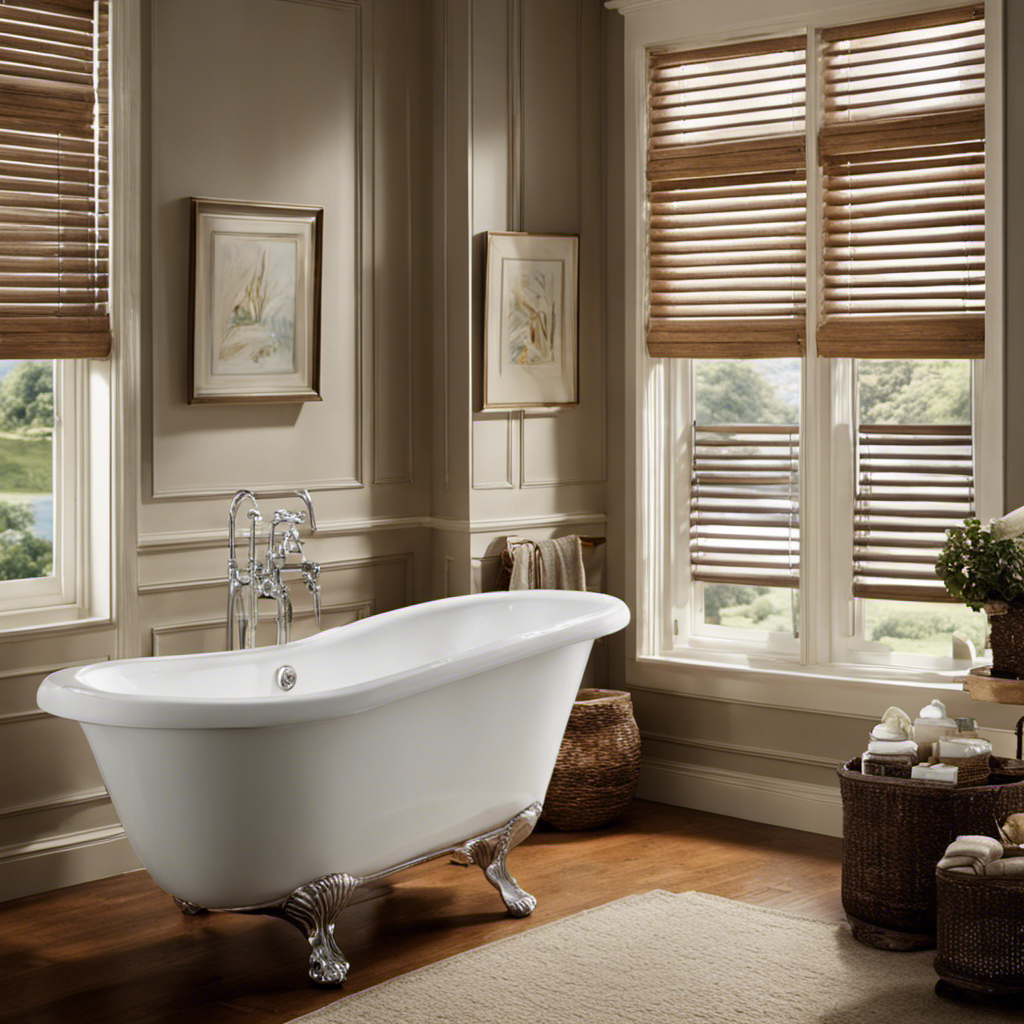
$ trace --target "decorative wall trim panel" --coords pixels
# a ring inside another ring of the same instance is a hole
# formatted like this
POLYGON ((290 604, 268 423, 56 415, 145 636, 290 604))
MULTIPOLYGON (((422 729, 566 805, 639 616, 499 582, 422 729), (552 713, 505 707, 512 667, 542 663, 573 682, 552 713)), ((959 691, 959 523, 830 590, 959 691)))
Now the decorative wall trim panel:
POLYGON ((523 22, 523 0, 507 0, 508 4, 508 231, 523 231, 525 201, 523 171, 523 137, 522 124, 524 103, 523 22))
MULTIPOLYGON (((226 529, 197 531, 179 531, 145 534, 140 537, 137 546, 138 554, 145 555, 214 548, 227 548, 228 536, 226 529)), ((431 517, 427 516, 400 517, 344 520, 319 523, 314 538, 328 538, 406 529, 427 528, 432 526, 431 517)), ((238 537, 244 536, 244 530, 240 527, 238 537)))
MULTIPOLYGON (((225 623, 223 617, 167 624, 152 627, 151 631, 153 655, 158 656, 169 652, 160 650, 167 645, 167 638, 190 633, 198 633, 212 629, 225 630, 225 623)), ((356 620, 363 619, 375 613, 375 602, 373 598, 365 600, 326 605, 321 608, 321 619, 340 613, 356 611, 356 620)), ((293 621, 311 619, 315 616, 312 609, 301 609, 293 612, 293 621)))
MULTIPOLYGON (((85 666, 108 660, 110 656, 99 656, 95 658, 67 661, 21 669, 7 670, 0 673, 0 694, 2 694, 5 682, 11 680, 36 678, 38 682, 51 673, 66 668, 85 666)), ((41 710, 34 706, 29 709, 0 712, 0 725, 10 723, 41 719, 49 717, 48 713, 41 710)))
MULTIPOLYGON (((413 177, 411 73, 406 73, 401 124, 404 136, 404 199, 405 207, 404 314, 401 333, 402 369, 405 378, 400 387, 398 400, 405 405, 407 421, 403 435, 404 463, 395 472, 381 473, 380 467, 385 458, 380 443, 389 423, 388 412, 397 397, 395 384, 379 372, 379 353, 389 340, 397 346, 400 339, 388 337, 381 324, 381 301, 374 282, 373 289, 373 465, 372 480, 374 484, 413 483, 414 405, 413 389, 415 356, 413 342, 414 320, 413 211, 415 207, 413 177)), ((372 266, 377 267, 397 261, 384 245, 378 257, 379 237, 375 209, 372 224, 372 266)), ((411 68, 413 63, 408 57, 409 49, 415 45, 410 26, 410 3, 406 0, 404 41, 406 49, 406 66, 411 68)), ((377 98, 383 92, 377 76, 377 60, 374 56, 374 103, 370 106, 377 125, 377 98)), ((378 138, 375 128, 373 132, 372 171, 368 179, 376 184, 376 153, 378 138)), ((385 135, 390 135, 395 125, 394 118, 385 115, 380 121, 389 128, 385 135)), ((386 37, 393 45, 397 45, 397 33, 391 31, 386 37)))
POLYGON ((607 523, 607 513, 563 513, 537 516, 525 516, 512 519, 468 520, 440 517, 430 517, 429 522, 430 528, 444 531, 474 534, 497 533, 520 530, 550 528, 580 525, 593 525, 607 523))
POLYGON ((724 742, 687 738, 641 730, 642 739, 734 755, 762 758, 829 770, 834 770, 838 762, 835 757, 825 757, 724 742))
POLYGON ((473 455, 472 473, 473 477, 472 486, 473 490, 504 490, 515 489, 516 484, 513 475, 514 465, 513 442, 514 434, 512 424, 514 413, 510 412, 499 415, 478 413, 474 416, 471 431, 473 455), (482 425, 503 422, 505 429, 505 462, 504 479, 477 481, 476 455, 479 447, 477 428, 487 429, 482 425))
POLYGON ((0 808, 0 819, 13 817, 31 813, 36 813, 109 801, 109 794, 105 788, 101 787, 63 797, 31 802, 6 808, 0 808))
MULTIPOLYGON (((397 563, 411 563, 413 555, 410 551, 396 554, 386 554, 350 559, 342 559, 320 562, 321 573, 332 573, 397 563)), ((220 587, 227 587, 227 575, 209 578, 170 581, 140 585, 137 590, 140 596, 187 591, 197 589, 210 589, 220 587)), ((295 611, 296 617, 301 613, 295 611)))
MULTIPOLYGON (((249 488, 257 492, 264 491, 289 490, 304 488, 312 492, 355 489, 365 487, 358 472, 356 476, 343 478, 315 480, 305 480, 292 482, 282 481, 250 483, 249 488)), ((154 485, 153 500, 208 499, 230 499, 236 492, 238 488, 186 489, 158 488, 154 485)), ((357 456, 357 460, 361 460, 361 456, 357 456)))
POLYGON ((126 838, 123 827, 119 824, 106 826, 37 839, 26 843, 17 843, 0 847, 0 865, 12 861, 51 854, 55 852, 72 850, 126 838))
POLYGON ((120 825, 83 830, 31 842, 11 844, 0 848, 0 901, 12 899, 138 869, 141 865, 133 851, 120 825))
POLYGON ((641 798, 791 828, 838 837, 842 835, 842 802, 838 787, 822 786, 644 757, 637 794, 641 798))
POLYGON ((31 626, 8 631, 0 632, 0 644, 21 643, 44 638, 48 639, 87 633, 96 633, 108 629, 112 631, 115 623, 108 615, 93 618, 79 619, 64 623, 52 623, 44 625, 31 626))

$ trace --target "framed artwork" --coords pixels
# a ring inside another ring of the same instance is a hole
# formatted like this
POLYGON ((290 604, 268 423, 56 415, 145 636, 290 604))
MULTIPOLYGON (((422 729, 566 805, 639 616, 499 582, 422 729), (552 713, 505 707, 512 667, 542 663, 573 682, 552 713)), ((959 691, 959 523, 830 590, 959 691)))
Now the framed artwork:
POLYGON ((319 401, 323 208, 192 198, 190 280, 189 403, 251 403, 319 401))
POLYGON ((578 405, 578 236, 496 232, 487 233, 483 409, 518 409, 578 405))

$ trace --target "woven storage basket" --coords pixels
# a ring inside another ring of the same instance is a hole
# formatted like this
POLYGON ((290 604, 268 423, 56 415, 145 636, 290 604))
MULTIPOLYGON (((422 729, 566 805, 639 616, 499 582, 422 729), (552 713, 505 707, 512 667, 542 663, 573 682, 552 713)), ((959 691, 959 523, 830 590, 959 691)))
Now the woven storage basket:
POLYGON ((925 949, 935 946, 936 912, 935 866, 949 844, 959 835, 972 834, 998 838, 996 822, 1024 809, 1024 781, 997 785, 963 787, 925 781, 862 776, 859 757, 838 768, 843 805, 843 840, 842 901, 855 938, 868 945, 891 950, 925 949))
POLYGON ((581 689, 574 703, 544 802, 541 819, 560 831, 574 831, 600 827, 617 819, 634 799, 640 768, 640 739, 628 692, 602 689, 581 689))
POLYGON ((941 994, 952 994, 947 987, 971 994, 1024 996, 1024 880, 970 875, 936 869, 938 919, 936 969, 941 979, 935 990, 941 994))
POLYGON ((992 675, 1013 678, 1024 678, 1024 605, 1008 605, 1003 602, 994 602, 984 607, 988 615, 989 633, 989 644, 993 658, 992 675))

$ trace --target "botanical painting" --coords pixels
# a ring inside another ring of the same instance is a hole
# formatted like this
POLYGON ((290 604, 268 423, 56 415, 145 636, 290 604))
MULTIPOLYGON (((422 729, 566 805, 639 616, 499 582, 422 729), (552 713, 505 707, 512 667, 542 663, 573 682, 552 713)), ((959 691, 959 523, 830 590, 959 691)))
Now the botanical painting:
POLYGON ((324 208, 192 198, 188 395, 190 403, 306 402, 320 400, 320 322, 324 208))
POLYGON ((554 363, 559 349, 560 315, 562 264, 554 261, 536 261, 507 259, 502 262, 505 328, 508 340, 507 357, 510 363, 518 365, 537 365, 554 363))
POLYGON ((213 235, 213 253, 211 374, 220 374, 292 372, 295 367, 295 304, 297 240, 293 238, 258 237, 219 232, 213 235))
POLYGON ((569 235, 544 235, 513 232, 488 232, 487 237, 487 257, 485 305, 483 409, 554 408, 578 404, 578 237, 569 235))

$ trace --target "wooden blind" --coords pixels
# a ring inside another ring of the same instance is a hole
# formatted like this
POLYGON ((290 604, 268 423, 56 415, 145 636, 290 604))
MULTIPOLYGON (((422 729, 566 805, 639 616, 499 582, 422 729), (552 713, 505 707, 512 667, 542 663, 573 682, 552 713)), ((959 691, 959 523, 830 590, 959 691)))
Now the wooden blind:
POLYGON ((799 433, 797 425, 762 426, 742 425, 701 426, 694 423, 690 516, 690 548, 691 576, 695 581, 795 588, 799 586, 799 433))
POLYGON ((654 50, 649 59, 647 182, 648 186, 648 350, 652 356, 701 357, 757 357, 801 355, 804 349, 806 248, 805 89, 806 40, 803 35, 699 50, 654 50))
POLYGON ((0 358, 102 357, 109 354, 111 339, 108 304, 108 121, 107 0, 5 0, 0 6, 0 358))
POLYGON ((866 357, 975 358, 984 355, 984 7, 974 6, 826 30, 822 34, 823 120, 818 137, 824 184, 824 287, 817 336, 818 355, 866 357))
POLYGON ((858 482, 855 507, 854 572, 854 596, 927 601, 952 601, 934 570, 948 528, 961 525, 964 518, 974 515, 973 463, 971 429, 967 424, 942 426, 861 425, 858 434, 858 482))

